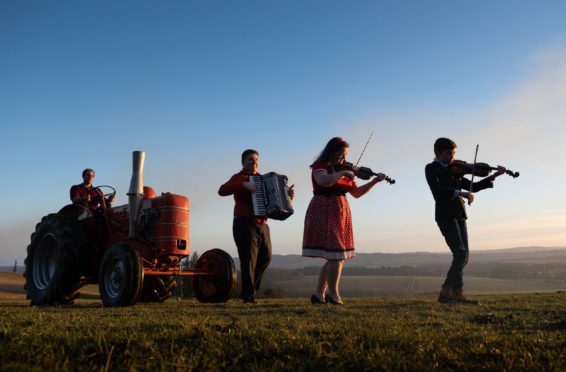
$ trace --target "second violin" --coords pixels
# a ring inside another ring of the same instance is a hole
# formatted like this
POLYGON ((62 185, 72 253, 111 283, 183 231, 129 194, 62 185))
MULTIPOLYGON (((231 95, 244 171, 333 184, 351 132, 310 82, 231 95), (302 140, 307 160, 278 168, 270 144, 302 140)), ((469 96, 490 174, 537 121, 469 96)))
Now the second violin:
MULTIPOLYGON (((467 174, 473 174, 480 177, 485 177, 489 175, 491 171, 499 169, 497 167, 493 167, 486 163, 475 163, 475 165, 461 160, 455 160, 447 166, 452 175, 458 177, 467 174)), ((507 169, 505 173, 515 178, 519 177, 519 172, 515 172, 507 169)))

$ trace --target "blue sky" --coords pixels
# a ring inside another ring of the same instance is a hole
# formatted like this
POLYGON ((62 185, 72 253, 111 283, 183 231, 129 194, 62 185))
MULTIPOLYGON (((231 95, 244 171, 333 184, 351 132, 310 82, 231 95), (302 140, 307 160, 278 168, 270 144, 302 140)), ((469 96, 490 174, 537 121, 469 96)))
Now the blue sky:
POLYGON ((424 178, 424 165, 433 158, 432 145, 437 136, 449 136, 459 144, 458 157, 471 162, 476 144, 480 143, 479 161, 507 166, 522 173, 521 178, 500 177, 494 190, 482 192, 470 210, 469 230, 472 250, 527 246, 566 246, 566 203, 561 196, 566 185, 563 148, 566 137, 566 3, 556 1, 188 1, 55 2, 10 0, 0 2, 0 159, 2 206, 0 214, 0 264, 22 263, 31 232, 39 219, 68 202, 68 187, 81 181, 80 173, 86 166, 96 169, 95 184, 110 184, 118 189, 118 204, 125 203, 131 170, 131 151, 146 151, 145 182, 159 191, 180 193, 191 198, 191 247, 200 252, 217 246, 237 255, 231 234, 232 199, 216 196, 217 187, 238 170, 241 150, 251 147, 260 150, 260 170, 287 174, 296 186, 295 215, 285 222, 271 221, 274 254, 300 253, 303 217, 311 194, 309 165, 330 137, 342 136, 351 143, 351 158, 356 161, 370 132, 376 131, 361 164, 389 174, 398 181, 393 187, 382 183, 361 200, 350 199, 357 248, 360 252, 447 251, 433 219, 433 201, 424 178))

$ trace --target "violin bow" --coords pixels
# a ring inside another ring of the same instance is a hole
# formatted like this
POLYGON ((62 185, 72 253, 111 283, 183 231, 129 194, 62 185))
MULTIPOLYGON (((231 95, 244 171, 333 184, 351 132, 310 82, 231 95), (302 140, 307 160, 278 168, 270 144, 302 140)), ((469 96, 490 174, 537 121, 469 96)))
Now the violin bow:
MULTIPOLYGON (((472 166, 472 173, 471 182, 470 186, 469 193, 472 193, 473 191, 473 185, 475 173, 475 169, 476 165, 477 157, 479 146, 479 144, 477 144, 476 147, 474 159, 474 162, 472 166)), ((471 202, 468 198, 468 205, 471 205, 471 202)))
POLYGON ((357 167, 368 145, 373 135, 374 131, 372 131, 361 153, 355 165, 355 167, 357 167))

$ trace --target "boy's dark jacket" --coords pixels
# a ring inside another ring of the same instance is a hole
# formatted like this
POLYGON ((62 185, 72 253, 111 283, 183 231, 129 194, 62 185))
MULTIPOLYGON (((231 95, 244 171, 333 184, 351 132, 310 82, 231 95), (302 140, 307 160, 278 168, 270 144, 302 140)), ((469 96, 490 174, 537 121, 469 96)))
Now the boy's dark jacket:
MULTIPOLYGON (((458 218, 467 219, 463 197, 453 198, 455 188, 456 189, 469 191, 471 181, 463 177, 455 177, 451 175, 446 167, 437 161, 434 161, 426 165, 425 170, 426 179, 435 200, 435 220, 458 218)), ((488 177, 473 183, 473 191, 474 193, 484 189, 493 187, 493 181, 488 177)))

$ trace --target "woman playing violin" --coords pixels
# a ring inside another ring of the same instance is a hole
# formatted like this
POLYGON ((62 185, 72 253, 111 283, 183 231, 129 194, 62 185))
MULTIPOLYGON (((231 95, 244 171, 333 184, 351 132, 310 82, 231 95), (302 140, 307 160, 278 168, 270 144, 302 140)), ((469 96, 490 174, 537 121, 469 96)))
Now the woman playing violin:
POLYGON ((320 257, 328 260, 321 269, 315 293, 311 297, 311 303, 316 304, 323 304, 327 302, 338 305, 343 305, 339 292, 339 283, 344 260, 354 257, 354 244, 351 213, 346 195, 348 192, 357 199, 372 189, 375 184, 385 179, 386 175, 379 173, 370 181, 358 187, 354 179, 354 172, 340 167, 345 163, 349 147, 348 143, 341 138, 336 137, 331 139, 315 161, 311 166, 312 172, 311 177, 314 195, 308 207, 305 218, 302 256, 310 257, 320 257))
POLYGON ((457 146, 454 141, 447 138, 438 138, 434 145, 435 160, 425 166, 426 179, 433 195, 435 202, 435 219, 442 234, 453 255, 452 263, 438 298, 439 303, 453 303, 478 304, 478 302, 466 299, 463 292, 463 271, 468 261, 469 251, 467 228, 466 222, 467 218, 463 198, 467 199, 470 204, 476 198, 474 193, 493 186, 494 179, 507 171, 505 167, 499 166, 494 174, 474 183, 463 176, 462 168, 468 168, 466 163, 454 160, 457 146))

